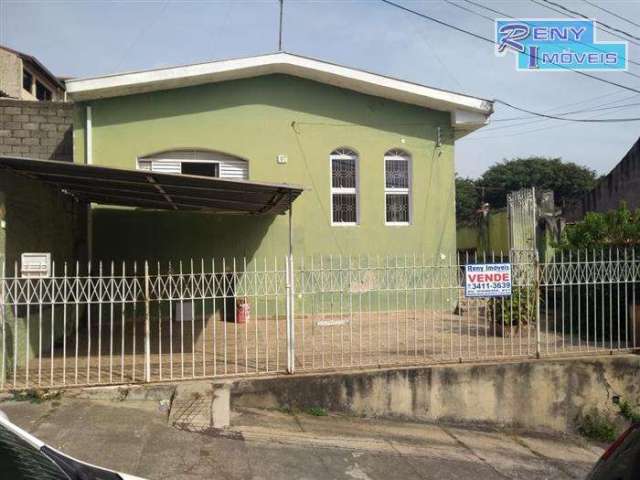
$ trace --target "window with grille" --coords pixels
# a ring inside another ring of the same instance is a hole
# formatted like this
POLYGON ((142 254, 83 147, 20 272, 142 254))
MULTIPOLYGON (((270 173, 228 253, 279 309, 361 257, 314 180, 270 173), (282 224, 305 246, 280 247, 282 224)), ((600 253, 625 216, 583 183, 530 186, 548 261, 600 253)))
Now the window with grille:
POLYGON ((358 159, 357 155, 354 151, 347 149, 338 149, 331 153, 330 157, 331 167, 331 191, 332 213, 332 223, 338 225, 354 225, 358 223, 358 159))
POLYGON ((399 224, 401 225, 410 223, 410 213, 411 202, 410 195, 411 183, 410 172, 411 160, 409 154, 401 150, 391 150, 385 154, 384 158, 385 166, 385 218, 387 224, 399 224))

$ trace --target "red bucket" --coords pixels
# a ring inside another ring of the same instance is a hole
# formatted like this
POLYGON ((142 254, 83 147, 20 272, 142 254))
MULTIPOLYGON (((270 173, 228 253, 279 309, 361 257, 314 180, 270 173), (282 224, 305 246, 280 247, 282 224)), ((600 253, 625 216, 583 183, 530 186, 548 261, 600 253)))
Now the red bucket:
POLYGON ((236 305, 236 315, 235 322, 239 324, 243 324, 250 320, 250 305, 246 299, 238 299, 236 305))

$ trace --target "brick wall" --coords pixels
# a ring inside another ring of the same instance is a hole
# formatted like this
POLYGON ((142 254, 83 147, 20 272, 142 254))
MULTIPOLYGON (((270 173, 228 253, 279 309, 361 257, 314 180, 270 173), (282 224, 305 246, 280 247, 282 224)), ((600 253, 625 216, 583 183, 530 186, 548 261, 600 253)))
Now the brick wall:
POLYGON ((568 221, 580 220, 588 212, 605 212, 617 208, 623 200, 632 211, 640 207, 640 138, 609 174, 601 179, 595 188, 585 195, 575 208, 565 213, 568 221))
POLYGON ((73 154, 72 125, 73 105, 69 103, 20 101, 7 99, 0 99, 0 155, 5 155, 65 161, 72 161, 73 154))

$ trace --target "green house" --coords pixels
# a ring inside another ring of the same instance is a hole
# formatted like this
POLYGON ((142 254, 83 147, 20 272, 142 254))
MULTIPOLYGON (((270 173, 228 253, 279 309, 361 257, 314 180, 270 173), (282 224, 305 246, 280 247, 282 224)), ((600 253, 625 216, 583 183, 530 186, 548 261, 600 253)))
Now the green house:
MULTIPOLYGON (((456 230, 454 208, 454 140, 485 125, 494 105, 488 101, 286 53, 270 55, 68 81, 68 93, 75 103, 74 126, 74 161, 80 164, 297 185, 305 190, 293 204, 292 249, 298 257, 320 255, 399 255, 413 253, 445 257, 456 251, 456 230)), ((93 205, 90 218, 91 257, 95 260, 187 260, 193 258, 269 258, 288 254, 289 230, 287 215, 237 215, 230 213, 186 212, 93 205)))

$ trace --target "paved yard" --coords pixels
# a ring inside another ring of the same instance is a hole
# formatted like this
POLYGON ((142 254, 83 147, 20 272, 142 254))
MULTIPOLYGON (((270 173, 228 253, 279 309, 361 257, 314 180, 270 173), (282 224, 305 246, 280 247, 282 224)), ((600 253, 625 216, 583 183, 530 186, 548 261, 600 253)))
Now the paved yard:
MULTIPOLYGON (((442 311, 422 310, 405 310, 396 312, 367 311, 350 314, 298 315, 295 324, 296 369, 306 371, 362 366, 429 364, 459 361, 525 357, 535 355, 536 328, 524 328, 503 336, 498 335, 495 324, 474 310, 461 315, 442 311)), ((187 322, 152 319, 150 326, 150 360, 152 381, 285 371, 287 359, 286 321, 284 317, 252 320, 245 324, 237 324, 211 317, 187 322)), ((122 321, 109 317, 92 321, 90 332, 81 330, 78 336, 71 334, 50 353, 44 340, 42 359, 30 358, 28 367, 21 364, 15 372, 12 366, 7 366, 6 388, 42 387, 63 385, 129 383, 142 380, 144 376, 144 319, 122 321)), ((556 332, 545 324, 541 329, 542 354, 593 352, 595 348, 567 332, 556 332)), ((32 321, 35 330, 31 334, 35 352, 40 352, 38 322, 32 321)))
POLYGON ((80 459, 154 480, 239 479, 343 479, 347 480, 404 479, 472 480, 541 479, 557 480, 582 478, 601 453, 601 448, 588 445, 579 439, 446 426, 427 425, 408 422, 335 416, 318 417, 303 413, 295 415, 271 411, 247 410, 236 412, 229 431, 196 433, 179 430, 167 424, 167 413, 161 413, 157 401, 94 401, 63 398, 38 404, 9 401, 0 403, 0 407, 16 423, 52 445, 80 459))

